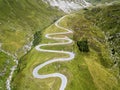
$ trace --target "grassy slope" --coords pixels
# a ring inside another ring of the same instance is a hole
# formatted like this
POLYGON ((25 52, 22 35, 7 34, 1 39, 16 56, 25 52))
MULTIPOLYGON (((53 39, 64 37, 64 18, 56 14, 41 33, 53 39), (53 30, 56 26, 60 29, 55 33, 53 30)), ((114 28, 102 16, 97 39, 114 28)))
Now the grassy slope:
MULTIPOLYGON (((43 30, 56 20, 57 18, 61 16, 62 13, 60 13, 55 9, 54 9, 48 5, 47 5, 40 0, 0 0, 0 43, 2 43, 2 49, 11 53, 14 54, 16 53, 18 56, 19 59, 23 54, 24 56, 24 51, 23 46, 28 44, 32 41, 34 33, 36 33, 36 31, 41 31, 43 30)), ((10 64, 13 62, 10 57, 9 57, 1 52, 0 53, 0 74, 2 71, 3 73, 4 68, 6 68, 6 72, 4 72, 6 74, 1 77, 0 78, 0 90, 3 89, 1 90, 5 89, 5 82, 8 75, 10 69, 13 64, 10 64), (10 61, 9 63, 5 63, 8 62, 7 59, 10 59, 10 61)))
MULTIPOLYGON (((67 76, 68 80, 68 84, 66 88, 66 90, 97 90, 95 89, 102 90, 118 90, 119 88, 119 83, 116 76, 116 72, 115 72, 110 68, 113 64, 112 59, 111 61, 110 54, 108 44, 105 39, 105 36, 103 32, 99 27, 95 25, 84 17, 83 13, 79 13, 77 14, 73 14, 73 15, 66 18, 60 23, 61 25, 68 28, 72 28, 74 31, 74 35, 67 35, 75 41, 73 45, 62 46, 58 46, 44 47, 42 48, 48 49, 63 50, 70 51, 74 51, 76 55, 75 59, 69 62, 57 62, 52 64, 45 67, 42 70, 38 71, 42 74, 46 74, 56 72, 60 72, 67 76), (89 43, 90 52, 86 53, 83 53, 79 51, 77 45, 76 45, 76 41, 80 40, 83 38, 87 38, 89 43)), ((57 90, 60 86, 60 79, 58 78, 38 79, 33 78, 32 74, 32 70, 33 70, 35 66, 53 58, 58 57, 65 57, 67 56, 63 55, 52 53, 47 53, 39 52, 34 49, 32 49, 29 53, 22 58, 21 58, 18 71, 16 76, 13 81, 13 90, 27 90, 25 89, 32 90, 47 90, 51 88, 53 90, 57 90)), ((46 39, 44 36, 47 32, 48 33, 63 31, 57 28, 53 25, 52 25, 46 29, 42 34, 42 42, 40 43, 57 42, 55 41, 46 39)))
POLYGON ((23 55, 23 51, 22 47, 27 44, 31 41, 33 37, 31 36, 37 31, 38 31, 42 30, 52 23, 54 23, 52 22, 58 18, 57 16, 58 16, 62 15, 56 10, 52 8, 48 5, 47 5, 40 0, 0 0, 0 42, 3 43, 2 49, 6 50, 12 53, 18 52, 16 53, 19 55, 23 55))
MULTIPOLYGON (((82 38, 86 38, 88 40, 90 51, 89 53, 83 53, 82 55, 86 65, 87 66, 90 73, 90 77, 91 76, 94 83, 94 84, 98 90, 113 90, 113 89, 117 90, 119 88, 118 86, 118 82, 116 76, 115 76, 113 71, 111 70, 110 69, 113 64, 113 63, 110 57, 109 50, 109 49, 105 40, 105 36, 100 29, 100 28, 94 25, 89 21, 86 18, 85 19, 83 14, 80 13, 78 14, 74 17, 72 18, 75 18, 70 20, 71 24, 69 26, 75 31, 74 36, 74 38, 72 38, 76 41, 75 42, 84 39, 82 38), (74 19, 74 24, 73 22, 74 19)), ((84 90, 86 90, 85 88, 84 90)))
POLYGON ((12 60, 13 60, 12 57, 8 56, 4 53, 0 52, 0 90, 5 90, 6 84, 5 83, 8 76, 9 75, 11 66, 14 64, 12 60), (9 64, 9 65, 8 66, 8 64, 9 64))
POLYGON ((110 52, 111 50, 111 55, 113 60, 116 65, 117 62, 117 66, 113 68, 115 68, 116 69, 114 70, 119 69, 118 74, 118 78, 120 74, 120 65, 119 67, 120 63, 120 3, 117 3, 119 4, 115 4, 110 6, 99 8, 101 7, 94 8, 90 10, 86 11, 85 15, 86 19, 87 19, 92 23, 97 26, 104 32, 105 32, 107 43, 108 41, 109 47, 110 52))

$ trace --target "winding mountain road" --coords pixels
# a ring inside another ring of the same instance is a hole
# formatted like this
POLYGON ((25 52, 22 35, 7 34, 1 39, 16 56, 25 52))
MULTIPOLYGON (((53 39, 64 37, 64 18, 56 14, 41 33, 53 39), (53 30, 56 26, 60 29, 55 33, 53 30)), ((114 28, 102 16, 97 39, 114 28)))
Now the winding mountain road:
POLYGON ((60 78, 62 82, 60 87, 59 90, 65 90, 67 83, 67 77, 64 75, 60 73, 54 73, 45 75, 41 75, 37 72, 45 66, 52 63, 57 62, 69 61, 73 59, 75 56, 76 55, 72 52, 63 51, 53 50, 49 50, 43 49, 40 47, 46 46, 61 45, 65 45, 72 44, 73 42, 71 39, 66 36, 61 38, 62 37, 58 38, 60 37, 56 37, 53 35, 60 35, 73 33, 72 30, 67 29, 59 25, 59 22, 66 17, 67 17, 67 15, 65 16, 61 18, 56 22, 55 21, 55 26, 61 29, 65 30, 65 32, 54 33, 46 34, 45 36, 46 38, 60 41, 64 41, 62 42, 56 43, 42 44, 39 45, 35 47, 37 51, 44 52, 58 53, 63 54, 69 55, 69 57, 63 58, 65 57, 61 58, 52 59, 48 61, 47 61, 42 64, 41 64, 34 68, 33 73, 34 78, 44 79, 47 78, 54 77, 58 77, 60 78))

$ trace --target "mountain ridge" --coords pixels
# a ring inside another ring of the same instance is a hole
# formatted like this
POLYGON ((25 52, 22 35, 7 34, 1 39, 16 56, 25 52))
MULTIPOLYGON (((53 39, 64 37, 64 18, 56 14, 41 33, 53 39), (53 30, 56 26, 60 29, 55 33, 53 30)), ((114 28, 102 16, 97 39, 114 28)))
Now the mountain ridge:
POLYGON ((69 13, 75 10, 78 10, 89 6, 92 5, 84 0, 41 0, 44 2, 54 7, 58 7, 58 8, 66 13, 69 13))

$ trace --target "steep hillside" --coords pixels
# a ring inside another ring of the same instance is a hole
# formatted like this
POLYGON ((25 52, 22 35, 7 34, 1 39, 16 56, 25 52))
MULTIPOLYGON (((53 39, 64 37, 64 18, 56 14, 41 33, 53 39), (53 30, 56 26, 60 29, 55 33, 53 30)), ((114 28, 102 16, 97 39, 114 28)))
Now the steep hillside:
POLYGON ((30 45, 31 47, 31 42, 33 39, 33 35, 36 31, 40 31, 42 30, 49 25, 61 15, 58 11, 54 9, 40 0, 6 0, 0 0, 0 43, 2 43, 2 47, 3 49, 12 53, 16 53, 21 56, 21 54, 22 54, 28 50, 24 51, 27 47, 29 49, 30 45))
POLYGON ((90 53, 89 51, 88 54, 84 53, 86 55, 82 57, 86 58, 85 59, 86 63, 87 64, 92 77, 93 77, 94 83, 95 84, 97 85, 98 90, 100 89, 105 90, 119 90, 120 88, 120 21, 120 4, 118 4, 120 3, 108 6, 106 6, 98 7, 90 9, 84 9, 84 14, 80 12, 81 13, 77 13, 75 17, 68 22, 72 22, 67 24, 70 26, 69 27, 73 29, 75 31, 73 39, 77 42, 81 42, 85 40, 89 41, 88 42, 88 45, 90 49, 90 53), (114 78, 114 80, 110 81, 109 75, 112 75, 114 78), (116 87, 112 86, 114 84, 110 83, 112 84, 109 83, 115 80, 114 85, 116 81, 116 87), (108 80, 104 80, 107 79, 104 74, 106 74, 109 73, 108 78, 108 80), (101 69, 97 67, 101 66, 101 69), (96 68, 97 70, 94 69, 96 68), (106 72, 108 73, 105 73, 106 72))
POLYGON ((119 67, 120 63, 120 3, 117 4, 112 5, 105 7, 97 7, 90 10, 87 10, 85 13, 85 15, 86 19, 87 19, 95 25, 99 27, 104 32, 106 36, 106 41, 107 41, 109 45, 109 49, 111 53, 111 56, 115 65, 114 65, 117 70, 117 68, 119 69, 118 74, 118 78, 120 74, 120 65, 119 67))
POLYGON ((7 79, 10 74, 11 67, 15 64, 13 61, 13 57, 12 57, 8 55, 7 54, 10 53, 13 55, 17 55, 17 58, 19 58, 28 52, 31 48, 31 47, 36 45, 40 42, 37 42, 41 40, 35 37, 41 37, 41 32, 47 27, 51 24, 62 15, 63 15, 63 13, 51 7, 40 0, 0 0, 0 49, 6 51, 6 54, 4 53, 0 51, 0 86, 0 90, 6 90, 5 84, 7 79))

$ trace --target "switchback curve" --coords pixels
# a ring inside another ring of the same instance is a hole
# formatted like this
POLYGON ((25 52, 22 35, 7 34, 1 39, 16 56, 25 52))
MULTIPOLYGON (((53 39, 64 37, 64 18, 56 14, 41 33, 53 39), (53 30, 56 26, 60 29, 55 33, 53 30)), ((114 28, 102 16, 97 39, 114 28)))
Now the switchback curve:
POLYGON ((45 36, 46 38, 60 41, 61 40, 65 40, 65 42, 56 43, 42 44, 39 45, 35 47, 37 51, 44 52, 59 53, 65 54, 70 56, 66 58, 60 58, 52 59, 43 63, 44 64, 41 64, 34 68, 33 72, 33 76, 36 78, 43 79, 53 77, 58 77, 60 78, 62 82, 60 87, 59 90, 64 90, 66 88, 67 82, 67 77, 64 75, 60 73, 55 73, 44 75, 40 75, 38 72, 40 69, 49 64, 56 62, 70 61, 71 60, 75 57, 75 54, 72 52, 63 51, 53 50, 49 50, 43 49, 40 47, 46 46, 61 45, 65 45, 72 44, 73 42, 71 39, 66 36, 62 38, 55 37, 54 35, 58 35, 67 34, 73 33, 72 30, 67 29, 59 25, 59 22, 66 17, 67 17, 67 15, 61 18, 56 22, 55 21, 55 26, 61 29, 65 30, 65 32, 54 33, 46 34, 45 36))

